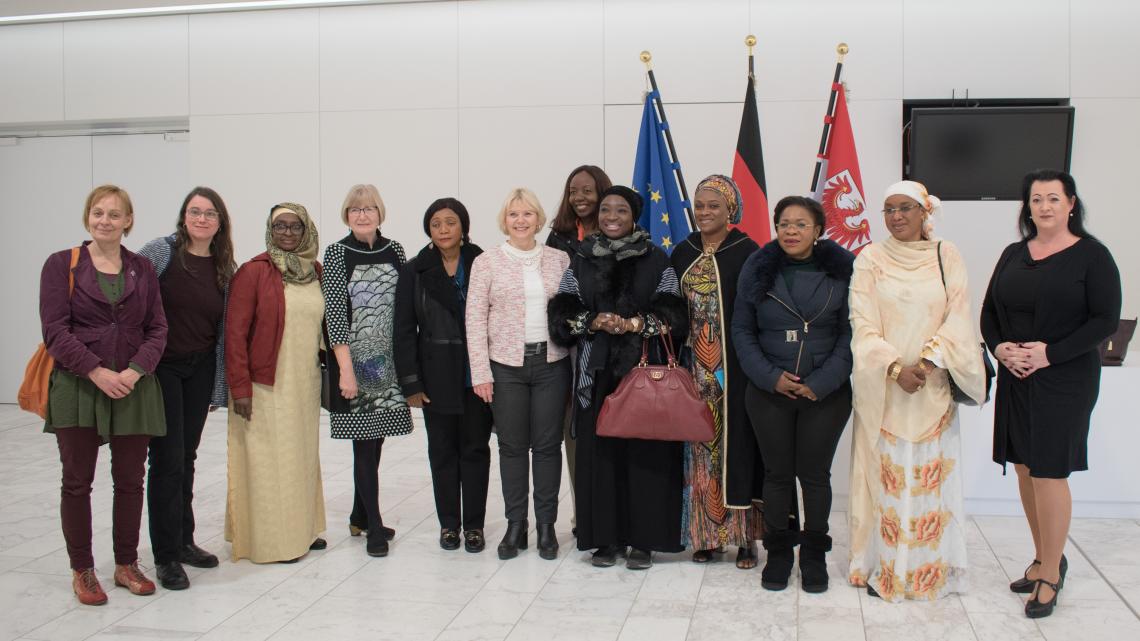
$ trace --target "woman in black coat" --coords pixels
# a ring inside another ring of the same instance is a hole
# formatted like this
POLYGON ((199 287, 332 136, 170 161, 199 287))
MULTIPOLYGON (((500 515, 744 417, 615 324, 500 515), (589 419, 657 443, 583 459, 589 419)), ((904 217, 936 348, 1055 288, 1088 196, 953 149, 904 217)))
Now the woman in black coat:
POLYGON ((1022 240, 1007 247, 997 263, 982 306, 981 329, 987 345, 1000 362, 996 395, 993 458, 999 464, 1013 463, 1018 477, 1020 493, 1037 554, 1022 578, 1009 585, 1013 592, 1035 594, 1026 604, 1026 615, 1033 618, 1050 615, 1068 566, 1063 554, 1071 515, 1071 499, 1067 479, 1071 472, 1087 470, 1087 440, 1090 416, 1098 395, 1100 378, 1099 343, 1116 331, 1121 307, 1120 274, 1107 248, 1086 232, 1083 225, 1084 213, 1073 178, 1065 172, 1041 169, 1024 177, 1019 224, 1022 240))
POLYGON ((394 326, 395 356, 398 379, 409 406, 423 409, 437 515, 441 529, 439 544, 445 550, 458 549, 462 525, 465 550, 475 553, 485 548, 484 528, 490 459, 489 441, 492 423, 489 406, 473 393, 466 345, 465 306, 468 279, 474 259, 483 251, 468 241, 470 222, 466 208, 455 198, 440 198, 431 204, 424 215, 424 229, 432 241, 402 268, 397 288, 394 326))
POLYGON ((585 238, 548 307, 551 340, 564 347, 578 346, 574 393, 577 444, 576 505, 579 550, 596 549, 592 561, 596 567, 612 566, 627 546, 632 546, 626 567, 644 570, 652 565, 651 551, 681 552, 682 492, 682 443, 601 437, 596 434, 596 421, 603 402, 640 358, 643 338, 653 338, 668 330, 677 342, 683 339, 687 326, 686 306, 680 296, 676 277, 666 254, 652 243, 648 233, 636 225, 642 202, 636 191, 617 185, 603 192, 599 213, 600 233, 585 238))
POLYGON ((746 381, 731 338, 731 323, 737 292, 737 281, 746 260, 759 246, 741 230, 728 227, 739 222, 744 208, 739 190, 730 177, 713 174, 699 183, 693 195, 694 213, 698 229, 675 247, 670 257, 688 305, 690 324, 686 356, 701 398, 710 404, 716 424, 715 438, 708 442, 685 443, 685 483, 686 521, 683 541, 693 548, 693 562, 709 562, 717 549, 727 545, 738 546, 736 566, 745 570, 757 566, 756 540, 761 537, 762 519, 761 513, 763 469, 757 444, 743 404, 746 381))
POLYGON ((851 330, 847 300, 854 256, 833 241, 820 238, 826 218, 818 201, 791 195, 780 200, 773 211, 778 237, 751 256, 743 267, 732 327, 738 356, 749 381, 745 397, 748 414, 764 459, 765 545, 768 554, 761 585, 770 590, 784 590, 790 576, 796 543, 801 543, 800 562, 802 585, 806 592, 823 592, 829 587, 825 553, 831 549, 828 520, 832 501, 830 469, 839 440, 851 412, 852 390, 848 379, 852 371, 851 330), (797 477, 802 488, 805 519, 802 534, 790 529, 783 518, 794 503, 797 477))

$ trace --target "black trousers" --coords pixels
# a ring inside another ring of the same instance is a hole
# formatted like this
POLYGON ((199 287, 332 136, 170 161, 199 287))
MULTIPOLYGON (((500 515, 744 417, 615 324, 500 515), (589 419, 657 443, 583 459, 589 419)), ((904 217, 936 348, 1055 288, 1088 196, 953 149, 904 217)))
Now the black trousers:
POLYGON ((746 408, 765 464, 763 495, 765 506, 765 529, 769 532, 786 530, 789 525, 786 516, 795 504, 797 477, 803 490, 804 531, 825 534, 829 531, 828 521, 832 504, 831 467, 838 443, 852 410, 852 392, 849 382, 822 399, 814 402, 804 398, 790 399, 780 394, 763 391, 749 383, 745 397, 746 408))
POLYGON ((493 410, 498 439, 500 470, 506 517, 510 521, 526 520, 528 512, 527 500, 531 461, 533 457, 533 495, 535 519, 540 524, 556 523, 561 474, 562 456, 561 448, 566 395, 570 381, 569 358, 548 364, 544 343, 543 348, 533 351, 529 347, 523 365, 518 367, 508 366, 492 361, 491 367, 494 378, 493 410))
POLYGON ((427 434, 429 463, 431 470, 436 510, 441 529, 483 529, 485 521, 490 459, 489 440, 492 426, 491 409, 469 388, 464 393, 464 414, 443 414, 431 411, 430 404, 423 411, 427 434))
POLYGON ((379 495, 378 468, 384 438, 375 439, 353 439, 354 501, 349 523, 367 531, 369 538, 382 536, 383 523, 379 508, 379 495))
POLYGON ((147 490, 150 536, 156 564, 179 561, 181 547, 194 542, 195 523, 192 507, 196 454, 202 435, 214 386, 216 354, 212 350, 188 356, 162 359, 155 370, 162 389, 167 429, 166 436, 151 439, 149 445, 149 468, 147 490))

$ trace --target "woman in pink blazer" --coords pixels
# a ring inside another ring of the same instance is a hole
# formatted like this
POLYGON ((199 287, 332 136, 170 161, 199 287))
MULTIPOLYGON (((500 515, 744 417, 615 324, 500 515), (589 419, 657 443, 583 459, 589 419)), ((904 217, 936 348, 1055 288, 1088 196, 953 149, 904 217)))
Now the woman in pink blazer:
POLYGON ((545 224, 545 213, 535 194, 526 188, 515 188, 507 197, 498 216, 500 229, 507 237, 507 242, 478 256, 473 263, 466 306, 466 330, 473 389, 483 401, 491 404, 498 437, 501 478, 508 528, 497 550, 501 559, 514 558, 520 549, 527 549, 528 471, 533 457, 533 495, 540 557, 550 560, 557 558, 558 544, 554 530, 561 476, 562 413, 571 378, 567 351, 549 342, 547 303, 555 294, 569 260, 565 252, 538 244, 534 236, 545 224))

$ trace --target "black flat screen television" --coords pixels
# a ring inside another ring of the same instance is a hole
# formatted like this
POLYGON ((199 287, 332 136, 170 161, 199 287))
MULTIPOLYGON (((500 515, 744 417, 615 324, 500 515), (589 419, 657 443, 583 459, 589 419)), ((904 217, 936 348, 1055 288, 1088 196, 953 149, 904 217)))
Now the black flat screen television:
POLYGON ((917 108, 911 110, 908 178, 924 183, 930 192, 945 200, 1020 200, 1020 183, 1025 174, 1040 167, 1069 171, 1072 148, 1074 109, 1070 106, 917 108))

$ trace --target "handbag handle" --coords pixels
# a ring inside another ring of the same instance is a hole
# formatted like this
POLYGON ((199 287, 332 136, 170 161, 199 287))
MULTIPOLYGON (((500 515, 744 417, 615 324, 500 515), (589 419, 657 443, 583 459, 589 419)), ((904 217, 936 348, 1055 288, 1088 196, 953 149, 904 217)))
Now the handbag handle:
MULTIPOLYGON (((667 366, 674 369, 677 365, 672 338, 668 326, 663 323, 659 325, 659 332, 658 337, 660 338, 665 350, 667 358, 667 366)), ((640 360, 637 367, 645 367, 648 363, 648 351, 649 337, 643 337, 642 352, 640 360)))

